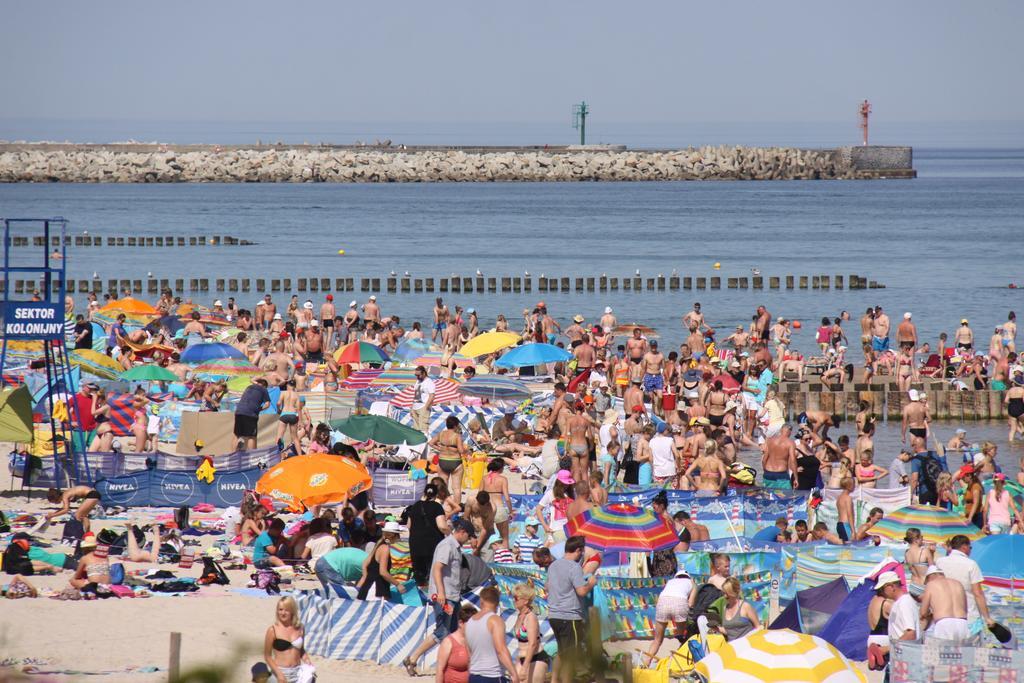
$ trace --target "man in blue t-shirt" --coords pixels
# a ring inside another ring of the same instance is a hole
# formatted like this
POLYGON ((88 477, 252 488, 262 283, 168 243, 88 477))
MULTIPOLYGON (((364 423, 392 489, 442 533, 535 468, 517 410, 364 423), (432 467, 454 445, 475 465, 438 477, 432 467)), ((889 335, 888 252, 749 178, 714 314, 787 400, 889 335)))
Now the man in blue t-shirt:
POLYGON ((244 449, 251 450, 256 448, 258 420, 261 412, 271 404, 267 380, 258 377, 245 389, 236 406, 234 424, 234 434, 244 449))

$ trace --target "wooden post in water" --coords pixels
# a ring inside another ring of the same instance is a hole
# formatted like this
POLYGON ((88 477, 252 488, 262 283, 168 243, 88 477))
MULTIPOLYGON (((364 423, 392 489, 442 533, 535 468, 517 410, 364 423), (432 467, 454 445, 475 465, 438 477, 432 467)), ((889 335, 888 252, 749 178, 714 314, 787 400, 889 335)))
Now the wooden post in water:
POLYGON ((717 290, 721 289, 721 276, 711 276, 710 281, 710 289, 717 290))
POLYGON ((619 287, 619 277, 610 277, 609 280, 609 286, 611 291, 618 291, 619 287))
POLYGON ((780 289, 780 278, 776 276, 769 276, 769 288, 774 290, 780 289))
POLYGON ((678 291, 680 288, 680 277, 677 275, 671 275, 669 278, 669 289, 672 291, 678 291))
POLYGON ((808 276, 803 276, 799 276, 799 288, 803 290, 809 289, 808 288, 809 279, 808 276))
POLYGON ((512 286, 513 292, 517 293, 521 292, 522 288, 522 278, 517 276, 512 278, 512 286))
POLYGON ((403 277, 401 281, 401 289, 402 293, 409 293, 411 290, 411 278, 403 277))
POLYGON ((705 277, 696 277, 696 285, 697 289, 702 290, 706 289, 707 281, 705 277))
POLYGON ((413 288, 415 292, 419 293, 423 291, 423 279, 419 278, 413 278, 413 288))
POLYGON ((727 289, 738 289, 738 277, 727 277, 727 289))
POLYGON ((469 293, 473 293, 473 279, 470 277, 464 277, 462 283, 462 288, 464 292, 469 293))
POLYGON ((683 290, 693 290, 693 278, 690 276, 683 276, 683 290))
POLYGON ((560 287, 561 291, 566 292, 570 291, 570 277, 562 277, 560 281, 560 287))

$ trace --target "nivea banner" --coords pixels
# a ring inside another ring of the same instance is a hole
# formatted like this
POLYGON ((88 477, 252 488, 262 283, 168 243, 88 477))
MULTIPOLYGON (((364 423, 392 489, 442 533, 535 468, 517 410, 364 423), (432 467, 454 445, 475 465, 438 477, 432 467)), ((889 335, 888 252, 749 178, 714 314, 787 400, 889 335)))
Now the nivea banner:
POLYGON ((198 481, 194 473, 162 470, 149 470, 100 480, 94 485, 102 497, 103 504, 130 507, 168 507, 193 506, 200 503, 207 503, 220 508, 240 505, 245 490, 253 488, 264 471, 260 467, 230 472, 217 472, 212 484, 198 481))

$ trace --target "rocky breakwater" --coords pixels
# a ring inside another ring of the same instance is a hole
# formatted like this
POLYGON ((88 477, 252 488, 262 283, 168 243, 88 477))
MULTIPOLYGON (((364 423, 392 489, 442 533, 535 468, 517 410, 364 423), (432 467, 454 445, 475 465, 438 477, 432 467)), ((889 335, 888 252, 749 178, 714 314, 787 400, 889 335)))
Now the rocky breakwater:
POLYGON ((842 179, 859 177, 855 163, 837 150, 813 150, 789 148, 705 147, 671 151, 567 150, 552 151, 531 149, 494 151, 426 150, 406 151, 373 149, 308 147, 237 149, 170 149, 92 146, 19 144, 0 146, 0 182, 104 182, 127 183, 164 182, 388 182, 744 180, 842 179))

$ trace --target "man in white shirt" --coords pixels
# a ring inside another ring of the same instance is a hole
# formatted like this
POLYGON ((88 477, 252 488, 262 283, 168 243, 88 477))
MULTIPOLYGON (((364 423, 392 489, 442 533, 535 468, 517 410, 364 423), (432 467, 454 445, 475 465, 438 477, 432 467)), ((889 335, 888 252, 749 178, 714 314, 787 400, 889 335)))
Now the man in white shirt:
POLYGON ((652 456, 653 477, 657 484, 662 484, 669 479, 676 476, 677 470, 673 450, 674 440, 666 434, 668 426, 666 423, 662 423, 657 434, 650 441, 652 456))
POLYGON ((888 635, 891 642, 906 640, 912 641, 917 640, 920 621, 920 613, 918 604, 911 594, 905 591, 898 574, 893 571, 886 571, 879 575, 876 581, 876 589, 881 589, 883 597, 894 601, 889 617, 888 635))
POLYGON ((963 586, 967 600, 967 620, 971 635, 977 635, 987 626, 991 626, 994 622, 990 616, 983 589, 983 575, 976 561, 970 558, 971 542, 965 535, 956 535, 949 542, 950 551, 946 557, 938 558, 935 563, 946 578, 957 581, 963 586))
POLYGON ((416 383, 414 387, 414 398, 412 406, 412 414, 415 428, 425 434, 429 433, 430 417, 430 412, 436 390, 436 386, 433 380, 427 377, 427 372, 425 366, 418 366, 415 370, 416 383))

